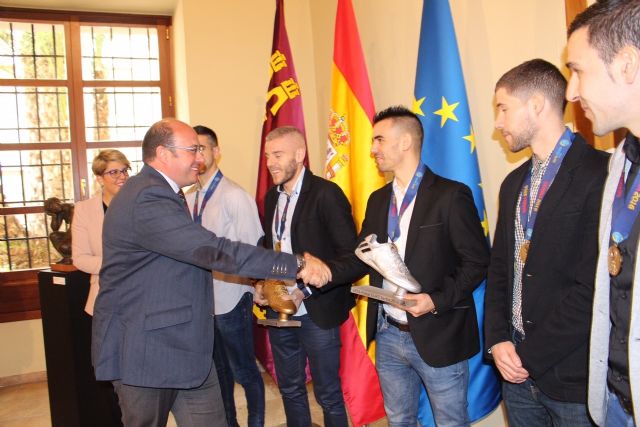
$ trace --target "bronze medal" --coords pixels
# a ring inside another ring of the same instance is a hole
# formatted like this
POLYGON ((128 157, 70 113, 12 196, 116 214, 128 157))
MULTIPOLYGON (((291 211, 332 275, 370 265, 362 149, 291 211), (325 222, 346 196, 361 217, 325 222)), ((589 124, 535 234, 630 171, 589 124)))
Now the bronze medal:
POLYGON ((525 263, 527 259, 530 245, 530 241, 526 240, 520 247, 519 254, 519 256, 522 262, 525 263))
POLYGON ((608 269, 611 276, 615 277, 620 273, 622 265, 622 255, 618 245, 612 244, 608 250, 608 269))
POLYGON ((282 242, 278 241, 275 244, 275 248, 274 248, 276 252, 281 252, 281 243, 282 242))

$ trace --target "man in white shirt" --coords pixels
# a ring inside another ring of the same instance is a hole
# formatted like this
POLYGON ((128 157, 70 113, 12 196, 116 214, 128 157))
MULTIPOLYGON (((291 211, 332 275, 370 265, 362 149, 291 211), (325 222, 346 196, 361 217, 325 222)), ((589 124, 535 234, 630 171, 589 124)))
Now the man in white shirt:
MULTIPOLYGON (((238 426, 236 415, 234 397, 234 382, 238 382, 244 388, 248 411, 248 427, 259 427, 264 425, 265 407, 264 384, 254 356, 252 313, 254 289, 250 280, 246 278, 213 272, 215 327, 214 356, 228 423, 232 426, 238 426)), ((264 234, 260 222, 255 202, 243 188, 223 175, 218 166, 220 155, 220 148, 216 133, 208 127, 198 125, 194 127, 202 150, 204 172, 199 176, 198 181, 186 195, 187 202, 194 221, 217 235, 232 240, 255 245, 264 234)))

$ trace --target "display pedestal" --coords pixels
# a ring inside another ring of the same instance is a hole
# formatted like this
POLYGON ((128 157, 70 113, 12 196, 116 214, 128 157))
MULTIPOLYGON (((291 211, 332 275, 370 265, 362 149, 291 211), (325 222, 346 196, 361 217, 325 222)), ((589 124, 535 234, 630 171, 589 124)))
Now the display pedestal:
POLYGON ((49 397, 52 427, 117 427, 120 423, 115 419, 108 399, 103 398, 110 393, 109 384, 95 381, 91 360, 91 316, 85 313, 84 309, 89 289, 89 275, 80 271, 62 272, 45 270, 38 274, 49 397))

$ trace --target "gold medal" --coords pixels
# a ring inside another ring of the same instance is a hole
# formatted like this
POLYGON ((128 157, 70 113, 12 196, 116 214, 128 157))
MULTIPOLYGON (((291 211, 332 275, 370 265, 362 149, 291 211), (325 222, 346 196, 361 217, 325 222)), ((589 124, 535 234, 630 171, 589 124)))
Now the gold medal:
POLYGON ((615 277, 620 273, 622 265, 622 255, 620 250, 617 244, 612 244, 608 250, 608 269, 611 276, 615 277))
POLYGON ((281 252, 281 241, 277 241, 275 244, 275 248, 274 248, 276 252, 281 252))
POLYGON ((525 263, 527 259, 530 245, 530 241, 526 240, 520 247, 519 254, 519 256, 522 262, 525 263))

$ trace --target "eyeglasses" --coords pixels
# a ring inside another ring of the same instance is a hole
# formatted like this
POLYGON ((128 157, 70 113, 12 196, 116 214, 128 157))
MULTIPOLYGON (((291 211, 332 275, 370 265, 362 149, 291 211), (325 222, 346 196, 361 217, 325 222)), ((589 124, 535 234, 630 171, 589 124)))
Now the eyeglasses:
POLYGON ((165 145, 165 147, 169 148, 185 150, 190 152, 194 154, 198 153, 202 153, 204 151, 205 147, 204 145, 195 145, 188 147, 179 146, 173 145, 165 145))
POLYGON ((101 175, 108 175, 112 178, 114 179, 118 179, 121 175, 128 176, 131 169, 130 167, 126 167, 122 169, 114 169, 107 171, 106 171, 101 175))

